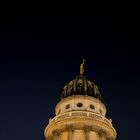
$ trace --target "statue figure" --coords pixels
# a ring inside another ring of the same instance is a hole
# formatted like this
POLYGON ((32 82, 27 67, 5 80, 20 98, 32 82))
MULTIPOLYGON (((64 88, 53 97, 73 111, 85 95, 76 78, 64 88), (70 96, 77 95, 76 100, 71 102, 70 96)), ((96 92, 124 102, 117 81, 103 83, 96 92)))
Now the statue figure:
POLYGON ((83 59, 83 63, 80 64, 80 75, 83 75, 84 73, 84 67, 85 59, 83 59))

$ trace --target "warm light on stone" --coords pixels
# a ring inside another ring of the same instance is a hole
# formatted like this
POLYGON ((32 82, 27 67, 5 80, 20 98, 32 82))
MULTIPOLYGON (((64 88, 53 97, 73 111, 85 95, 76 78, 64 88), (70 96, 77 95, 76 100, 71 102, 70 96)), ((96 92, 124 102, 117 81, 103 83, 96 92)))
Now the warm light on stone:
POLYGON ((100 93, 97 88, 95 84, 90 81, 89 81, 83 76, 79 76, 74 80, 67 84, 64 88, 63 95, 61 101, 57 103, 56 107, 55 108, 55 112, 56 116, 53 118, 49 120, 49 123, 45 129, 44 133, 45 135, 46 140, 115 140, 116 138, 116 132, 113 126, 112 125, 112 120, 106 118, 106 113, 107 111, 105 106, 102 102, 100 93), (92 89, 96 88, 96 90, 92 89))

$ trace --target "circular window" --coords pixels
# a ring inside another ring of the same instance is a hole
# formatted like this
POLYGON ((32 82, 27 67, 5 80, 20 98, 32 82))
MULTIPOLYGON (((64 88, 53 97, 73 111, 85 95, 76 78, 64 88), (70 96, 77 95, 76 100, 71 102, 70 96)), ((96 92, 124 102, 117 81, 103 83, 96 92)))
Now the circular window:
POLYGON ((90 107, 91 109, 95 109, 95 106, 91 104, 90 107))
POLYGON ((70 107, 69 103, 68 105, 65 106, 65 109, 69 109, 70 107))
POLYGON ((78 107, 82 107, 84 105, 82 103, 78 103, 77 106, 78 107))

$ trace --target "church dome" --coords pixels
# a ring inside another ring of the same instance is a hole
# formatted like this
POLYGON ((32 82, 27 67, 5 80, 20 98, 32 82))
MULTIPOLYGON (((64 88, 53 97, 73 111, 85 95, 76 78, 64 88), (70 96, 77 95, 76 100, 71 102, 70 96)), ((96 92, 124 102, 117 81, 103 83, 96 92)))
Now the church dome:
POLYGON ((84 60, 83 62, 80 66, 80 75, 78 76, 74 79, 64 86, 62 94, 62 98, 64 98, 74 95, 86 95, 94 97, 100 100, 102 100, 101 97, 101 95, 97 85, 96 85, 91 81, 86 78, 87 77, 83 75, 84 71, 83 64, 84 66, 84 60))
POLYGON ((101 100, 101 95, 99 90, 97 86, 98 85, 96 85, 92 82, 87 79, 86 76, 81 75, 77 77, 75 77, 77 78, 71 81, 67 84, 64 86, 62 94, 62 98, 65 98, 69 96, 76 95, 86 95, 94 97, 100 100, 101 100))

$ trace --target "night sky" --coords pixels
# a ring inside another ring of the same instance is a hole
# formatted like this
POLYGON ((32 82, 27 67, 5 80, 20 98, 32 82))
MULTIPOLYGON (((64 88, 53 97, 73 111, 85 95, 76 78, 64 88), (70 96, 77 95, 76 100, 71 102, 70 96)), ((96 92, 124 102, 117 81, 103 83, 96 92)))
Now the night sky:
POLYGON ((140 128, 139 124, 140 112, 140 82, 139 49, 140 43, 137 34, 137 26, 135 19, 132 15, 128 17, 124 15, 120 17, 105 13, 103 15, 83 16, 26 16, 22 15, 3 18, 0 25, 0 140, 44 140, 44 129, 48 123, 49 118, 54 117, 54 108, 56 104, 60 99, 63 88, 65 84, 79 75, 79 65, 85 57, 85 74, 87 78, 97 84, 102 95, 108 111, 107 117, 111 118, 118 134, 117 140, 132 140, 139 139, 139 132, 140 128))

